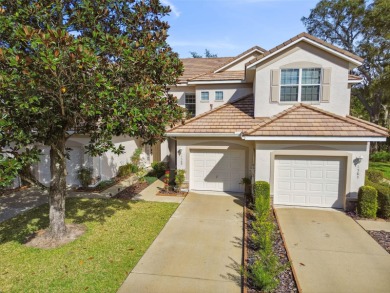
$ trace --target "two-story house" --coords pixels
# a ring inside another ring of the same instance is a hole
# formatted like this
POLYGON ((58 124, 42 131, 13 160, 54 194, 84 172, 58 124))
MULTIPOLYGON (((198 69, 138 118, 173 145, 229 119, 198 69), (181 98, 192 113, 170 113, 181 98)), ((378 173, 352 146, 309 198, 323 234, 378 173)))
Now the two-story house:
POLYGON ((303 33, 268 51, 258 47, 254 47, 234 58, 194 59, 183 59, 185 70, 180 83, 171 89, 171 93, 177 96, 180 104, 196 116, 167 131, 167 135, 176 146, 172 152, 177 169, 185 169, 190 191, 205 191, 243 192, 241 181, 243 177, 270 182, 274 204, 344 208, 349 198, 356 198, 359 187, 364 184, 365 171, 369 162, 369 145, 371 141, 385 141, 388 134, 387 129, 349 115, 351 86, 361 79, 348 73, 363 63, 361 58, 305 33, 303 33))

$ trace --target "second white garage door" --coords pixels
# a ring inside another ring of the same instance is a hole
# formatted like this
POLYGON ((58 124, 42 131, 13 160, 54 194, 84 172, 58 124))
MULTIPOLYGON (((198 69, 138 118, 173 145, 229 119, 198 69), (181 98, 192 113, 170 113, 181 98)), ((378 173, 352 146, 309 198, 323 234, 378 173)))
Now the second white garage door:
POLYGON ((243 187, 240 183, 243 177, 245 177, 245 150, 192 150, 190 156, 191 157, 190 162, 190 187, 192 190, 213 191, 243 192, 243 187))
POLYGON ((345 178, 345 164, 343 158, 335 157, 320 157, 298 156, 277 156, 275 160, 274 191, 274 204, 327 207, 342 208, 343 206, 342 193, 344 192, 345 178))

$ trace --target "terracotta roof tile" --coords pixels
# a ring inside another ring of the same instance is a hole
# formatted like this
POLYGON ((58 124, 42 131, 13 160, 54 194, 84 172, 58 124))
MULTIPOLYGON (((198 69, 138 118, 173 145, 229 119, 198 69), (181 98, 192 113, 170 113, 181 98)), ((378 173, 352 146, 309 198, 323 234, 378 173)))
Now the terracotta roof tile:
POLYGON ((362 137, 383 137, 389 134, 387 129, 351 116, 343 117, 306 104, 298 104, 264 121, 248 130, 244 135, 251 136, 330 136, 334 137, 336 136, 349 137, 353 136, 362 137), (284 134, 277 130, 278 127, 283 127, 284 134))
POLYGON ((295 41, 301 38, 305 38, 309 39, 337 52, 342 54, 355 60, 359 62, 363 62, 362 58, 352 53, 340 48, 333 45, 320 39, 309 34, 305 32, 302 33, 271 49, 267 51, 257 58, 248 62, 247 65, 253 64, 254 63, 275 52, 285 47, 295 41))
POLYGON ((183 62, 184 70, 183 74, 178 81, 184 82, 193 78, 207 73, 212 72, 217 68, 219 68, 221 65, 234 59, 233 57, 221 57, 219 58, 184 58, 180 60, 183 62))
POLYGON ((167 132, 170 133, 228 133, 233 134, 237 132, 241 132, 251 128, 263 120, 260 118, 254 118, 254 99, 252 94, 230 103, 227 103, 219 107, 188 120, 184 122, 184 124, 176 126, 167 132))
POLYGON ((245 78, 245 71, 222 71, 224 72, 216 73, 209 73, 195 77, 196 78, 191 79, 191 81, 197 81, 216 80, 244 80, 245 78))

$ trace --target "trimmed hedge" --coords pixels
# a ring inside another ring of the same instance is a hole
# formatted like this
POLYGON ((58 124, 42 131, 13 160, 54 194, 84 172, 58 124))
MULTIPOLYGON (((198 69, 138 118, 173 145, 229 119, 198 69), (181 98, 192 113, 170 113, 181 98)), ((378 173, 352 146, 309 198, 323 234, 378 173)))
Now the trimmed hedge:
POLYGON ((373 187, 377 190, 378 194, 378 199, 377 197, 378 205, 377 215, 383 218, 388 219, 390 218, 390 186, 388 186, 381 184, 373 182, 367 177, 366 180, 366 185, 373 187))
POLYGON ((366 177, 372 182, 376 183, 380 183, 381 181, 384 177, 383 172, 382 172, 378 170, 372 169, 368 169, 366 172, 366 177))
POLYGON ((268 182, 262 181, 257 181, 254 185, 254 194, 255 198, 254 203, 254 211, 256 215, 256 217, 262 220, 265 220, 267 216, 268 218, 270 207, 270 186, 268 182))
POLYGON ((360 216, 367 218, 375 218, 377 213, 378 205, 377 199, 378 195, 377 191, 374 187, 370 186, 363 186, 359 188, 358 196, 358 200, 357 211, 360 216))

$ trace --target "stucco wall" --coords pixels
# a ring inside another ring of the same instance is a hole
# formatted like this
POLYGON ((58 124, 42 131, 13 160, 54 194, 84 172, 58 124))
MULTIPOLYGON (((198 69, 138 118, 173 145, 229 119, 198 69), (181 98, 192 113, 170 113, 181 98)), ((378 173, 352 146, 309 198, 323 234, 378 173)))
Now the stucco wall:
POLYGON ((272 58, 259 65, 256 69, 256 74, 254 83, 255 95, 255 117, 268 117, 276 114, 290 107, 295 103, 274 103, 270 102, 271 88, 271 70, 279 69, 288 64, 303 62, 308 62, 317 64, 323 68, 331 68, 330 98, 330 102, 312 103, 320 108, 344 116, 349 114, 350 106, 350 90, 348 86, 348 62, 317 48, 302 42, 295 46, 272 58))
MULTIPOLYGON (((114 137, 113 141, 116 146, 122 145, 125 149, 123 154, 117 155, 110 151, 105 153, 99 157, 91 157, 85 153, 84 145, 88 144, 90 138, 83 136, 75 136, 68 140, 66 147, 71 148, 70 155, 70 160, 67 160, 67 186, 77 186, 80 184, 76 174, 77 170, 82 166, 93 168, 93 177, 99 177, 103 180, 107 180, 116 176, 119 166, 123 165, 130 162, 130 158, 136 149, 136 148, 141 147, 141 141, 125 136, 121 137, 114 137)), ((50 169, 50 154, 49 147, 41 146, 42 153, 40 162, 36 163, 33 169, 34 174, 39 181, 45 185, 49 185, 51 176, 50 169)), ((150 166, 149 156, 143 152, 142 157, 145 166, 150 166)))
POLYGON ((185 107, 185 93, 196 93, 196 115, 201 114, 210 110, 211 106, 215 108, 226 103, 226 102, 230 102, 249 94, 253 93, 253 86, 250 82, 250 84, 224 84, 208 85, 186 86, 171 87, 170 93, 178 98, 178 105, 185 107), (223 101, 215 101, 215 91, 223 91, 224 98, 223 101), (201 91, 209 91, 209 101, 201 101, 201 91))
POLYGON ((186 171, 186 181, 189 181, 190 172, 190 168, 189 164, 190 160, 190 149, 212 149, 216 150, 221 149, 245 149, 246 153, 246 176, 251 178, 252 174, 252 169, 254 165, 254 147, 255 147, 253 142, 244 141, 239 138, 235 139, 223 138, 210 138, 188 139, 185 138, 177 140, 177 169, 181 169, 186 171))
POLYGON ((257 57, 261 55, 260 53, 256 52, 254 52, 238 62, 234 63, 228 67, 223 70, 226 71, 241 71, 245 70, 245 64, 257 57))
POLYGON ((253 89, 252 84, 221 84, 217 85, 198 85, 196 88, 196 111, 197 115, 201 114, 208 111, 212 108, 219 107, 227 102, 231 102, 252 93, 253 89), (224 94, 223 101, 215 101, 215 91, 223 91, 224 94), (201 91, 209 91, 209 101, 201 101, 201 91))
POLYGON ((352 159, 349 166, 350 170, 350 178, 345 181, 349 184, 346 188, 349 192, 346 197, 357 198, 357 193, 360 186, 364 185, 365 173, 368 167, 369 159, 369 144, 364 142, 346 143, 328 143, 304 142, 300 143, 282 142, 278 143, 266 142, 256 142, 256 180, 263 180, 271 183, 271 190, 273 186, 271 181, 272 177, 271 173, 272 155, 273 152, 281 150, 290 150, 292 155, 296 154, 305 155, 315 155, 308 151, 316 151, 315 156, 328 155, 332 152, 343 152, 343 156, 350 155, 352 159), (362 160, 358 164, 356 158, 362 157, 362 160))

